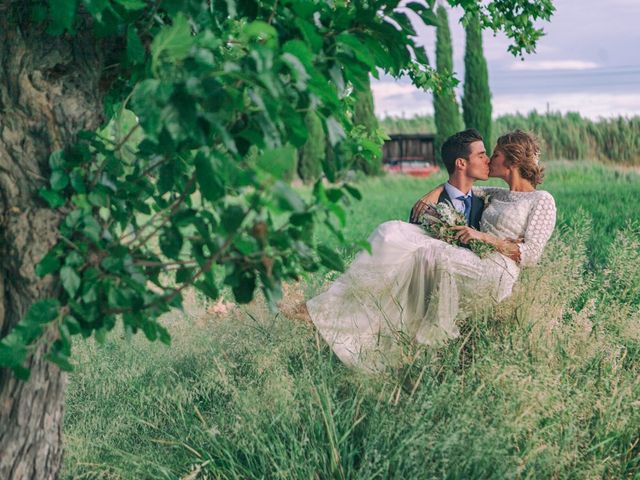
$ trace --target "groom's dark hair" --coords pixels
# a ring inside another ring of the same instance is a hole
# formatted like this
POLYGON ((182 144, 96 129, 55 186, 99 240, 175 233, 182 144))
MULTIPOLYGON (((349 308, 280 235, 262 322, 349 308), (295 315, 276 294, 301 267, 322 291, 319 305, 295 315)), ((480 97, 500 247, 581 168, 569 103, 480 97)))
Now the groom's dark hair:
POLYGON ((446 139, 441 148, 441 158, 449 174, 455 173, 455 160, 458 158, 462 158, 469 159, 470 151, 470 144, 479 141, 483 141, 483 138, 477 130, 472 128, 454 134, 446 139))

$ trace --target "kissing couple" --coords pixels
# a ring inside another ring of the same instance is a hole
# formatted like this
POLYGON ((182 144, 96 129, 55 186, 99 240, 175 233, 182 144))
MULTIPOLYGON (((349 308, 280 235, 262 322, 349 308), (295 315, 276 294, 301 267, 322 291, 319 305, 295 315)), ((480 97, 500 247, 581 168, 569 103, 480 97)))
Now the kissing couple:
POLYGON ((371 253, 363 251, 358 254, 346 272, 334 281, 326 291, 300 305, 290 316, 312 323, 342 362, 349 366, 374 371, 402 361, 403 344, 433 346, 460 335, 456 321, 463 312, 501 301, 510 295, 522 268, 534 264, 539 260, 555 226, 556 210, 554 199, 548 192, 535 189, 542 180, 544 168, 539 164, 540 146, 532 134, 518 130, 500 136, 490 159, 487 155, 482 136, 474 128, 451 135, 441 147, 442 160, 449 174, 449 180, 422 197, 411 210, 410 222, 395 220, 380 224, 370 236, 371 253), (420 224, 423 216, 438 202, 447 202, 464 216, 467 224, 452 227, 458 246, 430 236, 420 224), (506 182, 507 188, 473 186, 475 181, 498 177, 506 182), (492 252, 481 257, 465 246, 472 242, 482 242, 490 246, 492 252))

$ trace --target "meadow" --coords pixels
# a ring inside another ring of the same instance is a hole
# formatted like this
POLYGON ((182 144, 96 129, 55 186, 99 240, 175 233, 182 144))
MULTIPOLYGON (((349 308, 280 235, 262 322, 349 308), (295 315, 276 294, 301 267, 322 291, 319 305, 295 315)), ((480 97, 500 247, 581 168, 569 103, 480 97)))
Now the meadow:
MULTIPOLYGON (((439 348, 414 353, 403 369, 369 376, 345 369, 310 328, 269 312, 260 299, 242 308, 226 302, 209 303, 194 294, 187 299, 185 311, 172 313, 163 319, 173 336, 172 348, 115 332, 103 345, 81 341, 73 345, 77 370, 70 375, 64 432, 66 445, 63 479, 350 478, 640 478, 640 208, 640 174, 597 164, 574 162, 550 162, 543 188, 554 194, 558 208, 558 225, 540 265, 524 271, 513 295, 502 304, 461 321, 462 336, 439 348)), ((413 202, 445 177, 440 174, 426 180, 398 177, 369 178, 358 182, 365 199, 350 206, 346 236, 351 241, 365 239, 377 224, 390 219, 405 219, 413 202)), ((288 288, 288 298, 310 297, 336 274, 319 272, 288 288)), ((341 251, 347 261, 356 253, 353 248, 341 251)), ((331 242, 327 232, 317 232, 321 241, 331 242)))

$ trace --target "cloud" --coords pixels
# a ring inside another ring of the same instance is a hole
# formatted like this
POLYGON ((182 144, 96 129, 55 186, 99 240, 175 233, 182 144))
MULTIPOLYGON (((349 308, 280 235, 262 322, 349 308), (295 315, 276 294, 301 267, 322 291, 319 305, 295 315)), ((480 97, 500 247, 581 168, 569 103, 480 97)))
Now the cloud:
POLYGON ((540 61, 530 60, 528 61, 513 63, 510 68, 511 70, 524 71, 560 70, 585 70, 597 68, 598 64, 594 62, 577 60, 554 60, 540 61))
POLYGON ((493 98, 493 116, 516 112, 525 113, 535 110, 542 113, 548 110, 555 112, 578 112, 583 116, 593 119, 608 118, 615 116, 635 116, 640 115, 640 93, 617 94, 613 93, 584 93, 579 92, 571 94, 564 93, 547 95, 527 94, 519 94, 497 95, 493 98))
POLYGON ((393 82, 374 82, 371 86, 375 99, 384 99, 396 96, 409 95, 419 91, 416 87, 411 84, 405 84, 393 82))
MULTIPOLYGON (((517 93, 494 93, 492 98, 493 112, 494 116, 518 112, 525 113, 535 110, 539 112, 552 111, 565 113, 570 111, 577 112, 586 117, 596 119, 601 117, 630 116, 640 115, 640 93, 632 92, 575 92, 517 93)), ((409 84, 394 84, 390 82, 374 83, 372 85, 376 115, 380 117, 390 116, 411 117, 416 115, 433 114, 432 95, 417 89, 409 84)))

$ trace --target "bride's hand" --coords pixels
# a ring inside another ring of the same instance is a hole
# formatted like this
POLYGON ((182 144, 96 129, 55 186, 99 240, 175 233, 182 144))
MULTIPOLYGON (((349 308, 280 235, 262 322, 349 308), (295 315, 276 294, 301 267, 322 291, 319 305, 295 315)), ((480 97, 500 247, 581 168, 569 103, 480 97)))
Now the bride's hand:
POLYGON ((457 231, 455 238, 465 244, 467 244, 472 240, 485 241, 485 234, 468 226, 455 226, 451 228, 457 231))

